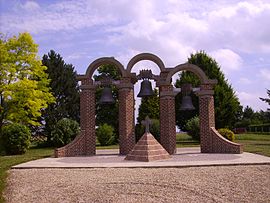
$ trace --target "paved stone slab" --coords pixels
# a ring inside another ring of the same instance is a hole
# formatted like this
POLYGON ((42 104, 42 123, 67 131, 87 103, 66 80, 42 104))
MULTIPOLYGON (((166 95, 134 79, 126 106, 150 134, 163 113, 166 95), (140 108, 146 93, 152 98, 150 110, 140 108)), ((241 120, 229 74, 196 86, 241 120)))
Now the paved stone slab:
POLYGON ((136 161, 124 160, 125 156, 119 156, 119 150, 97 150, 97 156, 73 157, 51 158, 47 158, 31 161, 11 167, 15 169, 30 168, 137 168, 141 168, 170 167, 197 167, 201 166, 234 165, 243 165, 270 164, 270 157, 245 152, 241 154, 212 154, 200 153, 200 149, 196 147, 197 148, 178 148, 176 154, 171 156, 171 159, 151 162, 140 162, 136 161))

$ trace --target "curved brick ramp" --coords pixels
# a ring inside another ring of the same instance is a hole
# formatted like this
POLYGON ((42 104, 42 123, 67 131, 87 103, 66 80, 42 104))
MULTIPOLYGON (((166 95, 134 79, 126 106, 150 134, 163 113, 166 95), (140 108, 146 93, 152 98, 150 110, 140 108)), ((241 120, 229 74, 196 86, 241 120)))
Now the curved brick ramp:
POLYGON ((221 135, 218 132, 214 127, 211 127, 212 146, 212 152, 210 153, 229 153, 238 154, 243 153, 243 145, 238 144, 230 141, 226 139, 221 135))
POLYGON ((85 148, 85 131, 83 130, 81 130, 80 134, 78 134, 72 142, 60 148, 55 149, 55 150, 54 154, 56 158, 63 157, 78 156, 82 155, 86 155, 85 152, 86 151, 85 148))

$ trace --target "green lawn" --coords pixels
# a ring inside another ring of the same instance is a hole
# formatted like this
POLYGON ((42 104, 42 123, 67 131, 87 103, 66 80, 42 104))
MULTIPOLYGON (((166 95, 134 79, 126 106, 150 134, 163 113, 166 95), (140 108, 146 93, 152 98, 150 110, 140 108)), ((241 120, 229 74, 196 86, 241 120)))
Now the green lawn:
POLYGON ((247 152, 255 153, 263 155, 268 156, 270 157, 270 135, 258 134, 240 134, 236 135, 236 142, 244 145, 244 151, 247 152))
MULTIPOLYGON (((0 193, 1 195, 4 188, 7 175, 7 170, 11 169, 11 166, 15 165, 32 160, 47 157, 53 156, 53 148, 44 148, 38 149, 34 148, 29 150, 28 150, 26 154, 22 155, 10 156, 0 156, 0 193)), ((236 136, 236 142, 244 145, 244 151, 249 152, 256 153, 270 157, 270 135, 256 134, 240 134, 236 136)), ((177 147, 188 147, 199 146, 199 142, 193 139, 185 133, 179 133, 176 138, 177 142, 177 147)), ((117 145, 107 146, 102 147, 97 145, 97 149, 115 149, 120 147, 117 145)), ((2 194, 0 198, 0 203, 4 202, 2 194)))
MULTIPOLYGON (((247 152, 255 153, 263 155, 268 156, 270 157, 270 135, 262 134, 237 134, 235 137, 235 142, 244 145, 244 151, 247 152)), ((191 137, 184 133, 178 134, 177 135, 177 147, 188 147, 199 146, 199 142, 197 141, 192 139, 191 137)))

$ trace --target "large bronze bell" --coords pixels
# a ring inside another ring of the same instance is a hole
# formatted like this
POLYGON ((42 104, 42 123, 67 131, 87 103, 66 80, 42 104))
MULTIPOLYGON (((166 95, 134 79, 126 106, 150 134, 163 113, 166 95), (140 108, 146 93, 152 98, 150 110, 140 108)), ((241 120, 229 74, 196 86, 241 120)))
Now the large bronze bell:
POLYGON ((99 101, 100 104, 111 104, 115 102, 115 101, 112 95, 112 89, 109 87, 104 87, 104 89, 102 91, 101 97, 99 101))
POLYGON ((183 96, 181 105, 180 109, 181 111, 188 110, 195 110, 195 107, 193 105, 191 96, 187 95, 188 96, 183 96))
POLYGON ((181 86, 182 96, 182 101, 180 109, 181 111, 188 110, 195 110, 195 107, 193 106, 192 99, 190 95, 190 94, 192 90, 192 85, 190 84, 184 84, 181 86))
POLYGON ((151 82, 148 80, 144 80, 141 82, 141 86, 139 94, 136 96, 141 97, 145 97, 154 95, 154 92, 153 91, 151 82))

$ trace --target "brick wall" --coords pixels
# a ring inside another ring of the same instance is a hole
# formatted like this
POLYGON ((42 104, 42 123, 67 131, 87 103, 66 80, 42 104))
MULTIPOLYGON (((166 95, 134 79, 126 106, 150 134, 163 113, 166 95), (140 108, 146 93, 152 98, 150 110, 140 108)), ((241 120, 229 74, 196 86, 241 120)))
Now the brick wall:
POLYGON ((164 148, 170 154, 174 154, 176 151, 176 138, 175 117, 175 100, 173 92, 173 88, 170 84, 169 86, 160 86, 160 136, 160 140, 161 144, 164 148), (163 95, 161 94, 165 95, 167 96, 161 96, 163 95))
POLYGON ((119 88, 119 143, 120 153, 121 155, 125 155, 129 153, 133 148, 135 144, 134 122, 134 92, 133 87, 131 88, 129 87, 119 88))
POLYGON ((211 127, 215 127, 214 99, 213 96, 209 95, 199 96, 199 106, 200 126, 200 140, 201 152, 203 153, 212 152, 212 144, 211 127))
POLYGON ((56 149, 55 152, 55 157, 71 156, 90 155, 95 155, 96 151, 96 147, 95 146, 96 142, 95 129, 95 88, 92 84, 92 80, 84 80, 83 79, 81 88, 82 90, 80 94, 80 118, 81 116, 80 123, 81 131, 80 133, 72 142, 65 146, 61 148, 56 149))
POLYGON ((216 131, 215 126, 215 117, 214 102, 213 93, 214 95, 213 89, 212 91, 213 86, 208 84, 203 84, 205 85, 201 85, 201 91, 197 94, 199 95, 200 129, 200 140, 201 152, 204 153, 242 153, 243 151, 243 146, 239 144, 235 143, 232 142, 224 138, 216 131))

